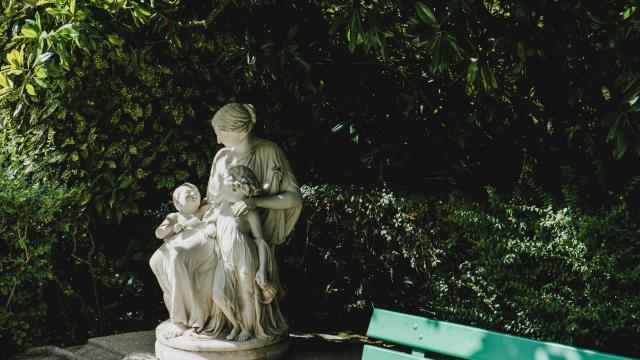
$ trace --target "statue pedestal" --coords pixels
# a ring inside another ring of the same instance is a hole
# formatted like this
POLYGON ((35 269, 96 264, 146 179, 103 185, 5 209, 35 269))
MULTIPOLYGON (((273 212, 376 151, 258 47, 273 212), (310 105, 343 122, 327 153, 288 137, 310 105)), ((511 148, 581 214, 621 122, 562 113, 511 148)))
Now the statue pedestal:
POLYGON ((290 344, 287 336, 279 337, 271 340, 261 339, 253 339, 241 342, 216 339, 205 339, 193 337, 188 334, 178 337, 170 339, 166 339, 160 335, 160 331, 166 323, 162 323, 156 329, 155 355, 160 360, 255 360, 262 359, 266 360, 279 359, 283 358, 285 352, 288 348, 290 344))

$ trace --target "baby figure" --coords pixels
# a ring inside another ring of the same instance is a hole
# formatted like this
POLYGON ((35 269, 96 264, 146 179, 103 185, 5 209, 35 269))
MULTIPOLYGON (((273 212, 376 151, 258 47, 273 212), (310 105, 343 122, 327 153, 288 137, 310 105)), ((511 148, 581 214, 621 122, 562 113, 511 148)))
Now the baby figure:
POLYGON ((179 233, 185 229, 192 227, 201 222, 201 219, 196 215, 201 203, 201 196, 196 186, 189 183, 184 183, 174 190, 173 195, 173 203, 178 212, 168 214, 165 219, 155 232, 156 237, 164 240, 175 234, 179 233))

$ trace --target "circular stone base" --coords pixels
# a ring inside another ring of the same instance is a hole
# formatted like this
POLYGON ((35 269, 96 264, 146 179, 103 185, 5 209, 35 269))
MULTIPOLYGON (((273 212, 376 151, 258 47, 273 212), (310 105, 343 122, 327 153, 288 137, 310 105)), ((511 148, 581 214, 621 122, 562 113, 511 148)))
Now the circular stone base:
POLYGON ((188 334, 171 339, 166 339, 159 334, 166 322, 159 325, 156 329, 155 353, 157 358, 161 360, 234 360, 256 360, 260 359, 271 360, 279 359, 283 357, 290 344, 287 336, 279 337, 271 340, 259 339, 253 339, 246 341, 231 341, 219 339, 203 339, 189 336, 188 334))

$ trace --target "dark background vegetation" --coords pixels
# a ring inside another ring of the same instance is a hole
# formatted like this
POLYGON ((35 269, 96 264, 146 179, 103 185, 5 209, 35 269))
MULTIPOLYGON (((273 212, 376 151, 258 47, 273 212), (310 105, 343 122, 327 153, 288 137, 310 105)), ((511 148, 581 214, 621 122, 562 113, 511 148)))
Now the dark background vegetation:
POLYGON ((212 157, 218 147, 208 121, 216 109, 230 101, 251 102, 260 114, 255 133, 275 141, 286 151, 303 187, 305 210, 290 241, 277 250, 288 295, 283 304, 293 331, 364 331, 374 305, 524 336, 640 357, 640 215, 639 210, 640 16, 634 1, 272 1, 2 0, 0 19, 0 144, 0 348, 5 356, 37 344, 72 345, 98 335, 152 328, 167 316, 158 287, 146 261, 159 244, 152 231, 169 210, 171 189, 186 180, 198 184, 203 192, 212 157))

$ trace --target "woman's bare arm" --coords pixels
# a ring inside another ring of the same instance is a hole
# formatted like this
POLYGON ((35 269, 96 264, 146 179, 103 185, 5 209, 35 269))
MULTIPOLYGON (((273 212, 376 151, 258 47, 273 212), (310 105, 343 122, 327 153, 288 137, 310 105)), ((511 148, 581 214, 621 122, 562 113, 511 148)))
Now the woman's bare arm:
POLYGON ((255 209, 256 207, 282 210, 301 206, 302 200, 299 187, 295 184, 291 183, 285 191, 279 194, 247 198, 243 201, 237 202, 233 207, 234 216, 241 216, 251 210, 255 209))

